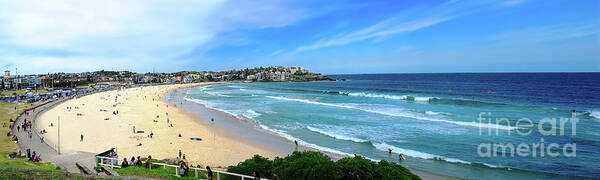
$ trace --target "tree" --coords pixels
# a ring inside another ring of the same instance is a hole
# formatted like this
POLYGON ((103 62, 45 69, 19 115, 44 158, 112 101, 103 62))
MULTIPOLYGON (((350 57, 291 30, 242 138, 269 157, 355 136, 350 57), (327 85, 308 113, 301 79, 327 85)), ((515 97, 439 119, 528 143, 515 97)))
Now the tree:
POLYGON ((398 164, 394 163, 391 163, 384 160, 381 160, 378 164, 377 168, 375 170, 376 175, 375 178, 378 179, 383 179, 414 180, 420 180, 421 178, 416 175, 412 173, 407 169, 398 164))
POLYGON ((231 172, 241 174, 250 175, 250 176, 254 173, 252 172, 256 172, 258 173, 260 177, 271 178, 272 176, 273 161, 259 155, 254 155, 254 157, 250 159, 248 159, 242 162, 238 163, 238 165, 234 166, 228 168, 228 172, 231 172))
POLYGON ((377 176, 375 170, 377 167, 377 163, 374 162, 361 156, 356 156, 352 158, 348 157, 344 158, 337 161, 337 164, 340 166, 342 174, 342 179, 373 179, 377 176))
POLYGON ((306 151, 302 152, 295 151, 294 153, 284 158, 276 158, 273 163, 273 173, 278 175, 282 179, 340 179, 340 169, 338 165, 332 161, 326 156, 319 152, 310 151, 306 151))

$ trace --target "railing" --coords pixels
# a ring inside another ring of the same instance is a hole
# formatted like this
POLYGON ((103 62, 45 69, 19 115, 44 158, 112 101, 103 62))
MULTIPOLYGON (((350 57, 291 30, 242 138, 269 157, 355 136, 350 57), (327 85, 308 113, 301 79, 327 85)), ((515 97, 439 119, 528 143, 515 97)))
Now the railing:
MULTIPOLYGON (((98 165, 103 166, 105 166, 111 168, 120 168, 122 167, 118 164, 119 160, 120 159, 108 157, 96 156, 97 160, 100 159, 98 165), (107 160, 108 163, 105 163, 105 160, 107 160)), ((254 177, 246 175, 216 170, 212 170, 213 173, 216 173, 216 176, 217 180, 220 180, 220 175, 222 174, 234 176, 239 177, 243 180, 247 178, 248 179, 253 179, 254 177)), ((179 177, 179 166, 165 163, 152 162, 152 165, 163 166, 163 169, 167 170, 167 167, 171 167, 175 168, 175 176, 179 177)), ((194 170, 195 178, 198 178, 198 171, 201 171, 208 172, 208 170, 203 168, 199 168, 189 167, 189 169, 194 170)), ((268 180, 270 179, 262 178, 261 179, 268 180)), ((143 161, 144 165, 147 161, 143 161)), ((151 170, 152 166, 150 166, 151 170)))

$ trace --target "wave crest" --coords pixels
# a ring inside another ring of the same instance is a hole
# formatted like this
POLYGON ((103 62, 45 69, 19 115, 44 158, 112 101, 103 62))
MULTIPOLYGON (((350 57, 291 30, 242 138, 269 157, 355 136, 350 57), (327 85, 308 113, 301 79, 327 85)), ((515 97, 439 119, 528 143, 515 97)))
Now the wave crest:
POLYGON ((327 131, 309 126, 307 126, 307 128, 308 130, 322 134, 336 139, 345 140, 351 141, 359 143, 368 142, 368 140, 366 140, 349 136, 332 133, 331 133, 327 131))
POLYGON ((366 112, 374 113, 391 116, 409 118, 419 120, 436 122, 440 122, 458 125, 474 127, 481 128, 500 129, 505 130, 511 130, 518 129, 518 127, 509 126, 483 123, 471 122, 455 121, 443 119, 429 117, 407 112, 394 112, 386 111, 375 109, 370 109, 353 106, 344 105, 318 102, 304 99, 297 99, 284 97, 274 96, 266 96, 266 97, 279 100, 300 102, 310 104, 342 108, 358 110, 366 112))
POLYGON ((394 146, 384 143, 373 143, 374 147, 379 150, 387 152, 391 147, 392 151, 392 152, 405 155, 412 157, 424 159, 428 159, 441 160, 453 163, 471 164, 471 162, 453 158, 449 158, 442 156, 427 153, 408 149, 405 149, 394 146))

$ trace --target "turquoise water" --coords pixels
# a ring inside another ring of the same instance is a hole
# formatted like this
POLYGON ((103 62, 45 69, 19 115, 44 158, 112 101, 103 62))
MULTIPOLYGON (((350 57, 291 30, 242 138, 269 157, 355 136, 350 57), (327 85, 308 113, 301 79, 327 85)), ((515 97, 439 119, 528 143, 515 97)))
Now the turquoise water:
POLYGON ((527 179, 600 177, 600 120, 599 111, 600 93, 598 73, 582 74, 428 74, 356 75, 335 77, 348 79, 348 81, 330 82, 235 83, 200 87, 188 91, 186 99, 243 118, 251 119, 259 123, 261 127, 291 140, 298 140, 301 144, 322 150, 345 155, 358 154, 374 160, 386 160, 398 162, 398 152, 408 156, 401 164, 411 168, 446 176, 474 179, 527 179), (544 158, 539 150, 535 154, 530 150, 527 156, 508 151, 504 156, 499 151, 483 157, 477 149, 493 143, 510 144, 516 146, 520 144, 528 145, 530 149, 534 149, 533 143, 544 144, 547 148, 552 142, 559 146, 544 149, 544 158), (576 110, 579 120, 574 128, 570 122, 556 129, 565 130, 563 135, 543 135, 537 127, 541 124, 542 129, 549 130, 551 125, 540 122, 544 118, 572 118, 572 110, 576 110), (496 125, 477 120, 482 112, 484 118, 507 118, 496 125), (529 118, 534 127, 516 127, 517 119, 529 118), (526 132, 532 130, 528 135, 519 135, 517 131, 526 132), (551 158, 548 152, 560 155, 551 158), (394 151, 391 155, 387 152, 390 147, 394 151))

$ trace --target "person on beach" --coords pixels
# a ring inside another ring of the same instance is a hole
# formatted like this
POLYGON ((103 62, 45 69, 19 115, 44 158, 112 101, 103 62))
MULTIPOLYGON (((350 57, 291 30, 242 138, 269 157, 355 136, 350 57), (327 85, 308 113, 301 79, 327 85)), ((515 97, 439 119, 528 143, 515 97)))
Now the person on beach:
POLYGON ((134 125, 133 127, 133 131, 134 135, 136 133, 136 129, 134 125))
POLYGON ((179 157, 181 160, 182 157, 182 153, 180 149, 179 151, 179 157))
POLYGON ((135 166, 135 158, 136 157, 132 156, 130 162, 129 160, 128 164, 133 166, 134 164, 135 166))
POLYGON ((142 163, 140 155, 139 157, 138 155, 137 160, 135 163, 136 166, 142 166, 142 163))
POLYGON ((80 142, 82 142, 84 138, 83 134, 81 134, 80 137, 80 142))
POLYGON ((127 160, 127 158, 124 158, 122 163, 121 166, 123 168, 125 168, 129 166, 129 164, 127 160))
POLYGON ((298 143, 297 140, 294 140, 294 142, 297 150, 298 147, 298 143))
POLYGON ((392 148, 388 148, 388 153, 391 154, 392 152, 392 148))
POLYGON ((208 180, 212 180, 213 178, 213 173, 210 167, 208 166, 206 166, 207 171, 206 178, 208 180))
POLYGON ((149 155, 146 162, 145 167, 147 168, 151 168, 152 162, 151 164, 152 157, 149 155))

